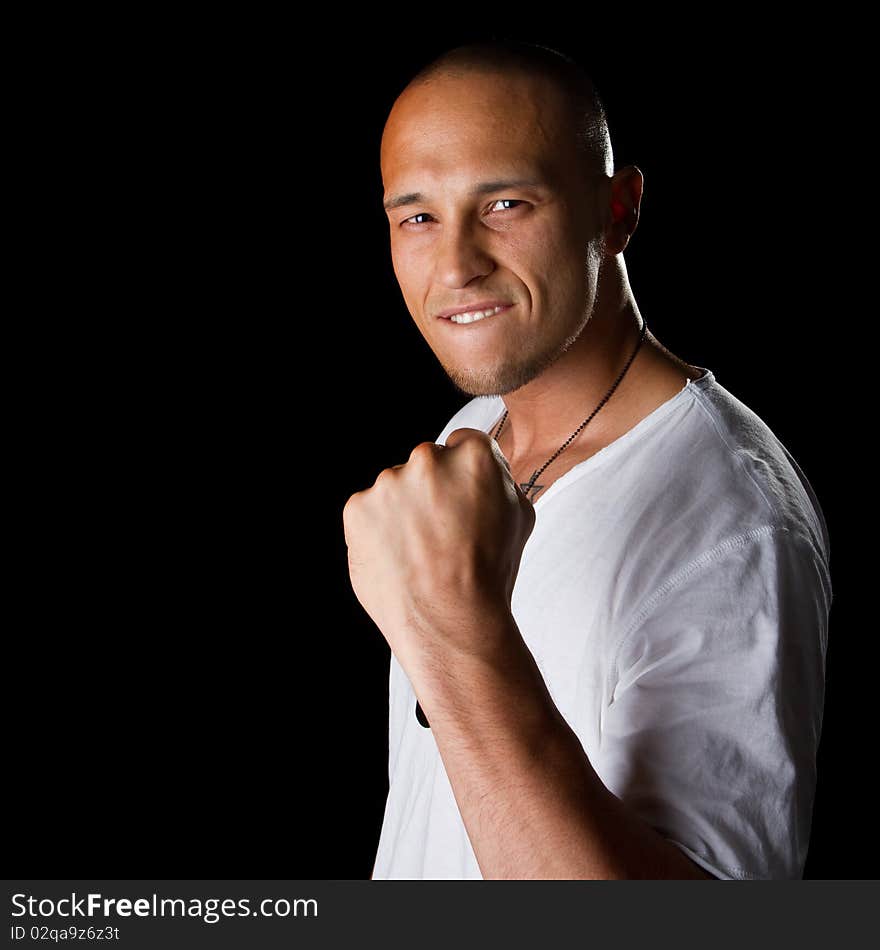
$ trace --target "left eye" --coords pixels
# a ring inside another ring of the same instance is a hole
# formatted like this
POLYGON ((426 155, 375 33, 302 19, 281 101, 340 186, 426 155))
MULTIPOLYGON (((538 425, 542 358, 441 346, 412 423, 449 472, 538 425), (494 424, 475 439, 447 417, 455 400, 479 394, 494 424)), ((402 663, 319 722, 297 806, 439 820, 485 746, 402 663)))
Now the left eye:
POLYGON ((520 204, 524 201, 517 199, 499 199, 494 203, 497 204, 503 202, 511 203, 516 204, 520 204))

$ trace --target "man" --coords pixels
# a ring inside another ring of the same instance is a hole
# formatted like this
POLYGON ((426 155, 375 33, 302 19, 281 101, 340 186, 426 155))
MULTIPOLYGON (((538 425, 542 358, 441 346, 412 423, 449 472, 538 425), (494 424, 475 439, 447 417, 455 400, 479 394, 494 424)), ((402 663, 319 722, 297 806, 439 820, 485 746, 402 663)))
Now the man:
POLYGON ((416 75, 394 103, 383 133, 380 157, 393 264, 407 307, 450 379, 470 398, 439 434, 348 500, 343 513, 352 588, 390 645, 389 790, 373 878, 732 879, 801 878, 809 837, 823 705, 827 623, 831 600, 828 533, 819 503, 800 468, 762 420, 719 384, 710 369, 684 363, 646 331, 621 256, 637 224, 644 176, 632 165, 614 172, 604 108, 588 78, 556 50, 497 40, 451 50, 416 75))

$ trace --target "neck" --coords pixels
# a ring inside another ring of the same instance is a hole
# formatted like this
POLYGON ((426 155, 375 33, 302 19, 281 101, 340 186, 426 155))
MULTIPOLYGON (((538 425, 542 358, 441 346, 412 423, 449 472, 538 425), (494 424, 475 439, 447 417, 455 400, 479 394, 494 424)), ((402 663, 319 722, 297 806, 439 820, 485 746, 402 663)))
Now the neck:
MULTIPOLYGON (((578 338, 558 360, 531 382, 503 397, 508 413, 502 432, 506 442, 508 458, 520 458, 556 449, 577 429, 608 393, 635 350, 642 330, 642 319, 628 286, 618 302, 618 306, 597 308, 578 338)), ((638 392, 645 365, 649 358, 645 355, 653 346, 651 333, 647 329, 641 346, 613 393, 583 431, 583 435, 601 437, 602 433, 610 431, 614 420, 638 392)))

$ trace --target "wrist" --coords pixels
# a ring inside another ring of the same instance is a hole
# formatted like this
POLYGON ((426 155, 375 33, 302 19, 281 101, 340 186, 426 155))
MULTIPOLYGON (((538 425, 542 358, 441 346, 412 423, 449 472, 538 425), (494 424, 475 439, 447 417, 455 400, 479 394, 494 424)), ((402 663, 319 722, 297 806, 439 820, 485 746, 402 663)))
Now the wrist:
POLYGON ((558 713, 535 661, 525 642, 511 613, 503 610, 471 618, 472 628, 476 633, 467 649, 442 647, 430 652, 413 685, 423 710, 437 737, 458 735, 478 744, 499 746, 507 739, 539 749, 543 737, 553 726, 558 713))

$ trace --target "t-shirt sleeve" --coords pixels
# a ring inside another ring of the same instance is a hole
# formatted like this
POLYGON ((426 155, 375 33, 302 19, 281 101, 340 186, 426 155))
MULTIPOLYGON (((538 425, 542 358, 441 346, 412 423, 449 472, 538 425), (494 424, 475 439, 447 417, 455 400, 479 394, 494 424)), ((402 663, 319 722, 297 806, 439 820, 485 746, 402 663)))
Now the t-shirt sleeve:
POLYGON ((593 764, 606 786, 658 832, 718 879, 801 879, 809 841, 816 780, 816 756, 822 725, 830 586, 827 564, 806 537, 780 526, 767 526, 717 545, 683 567, 645 601, 620 640, 610 672, 610 700, 603 708, 599 752, 593 764))

